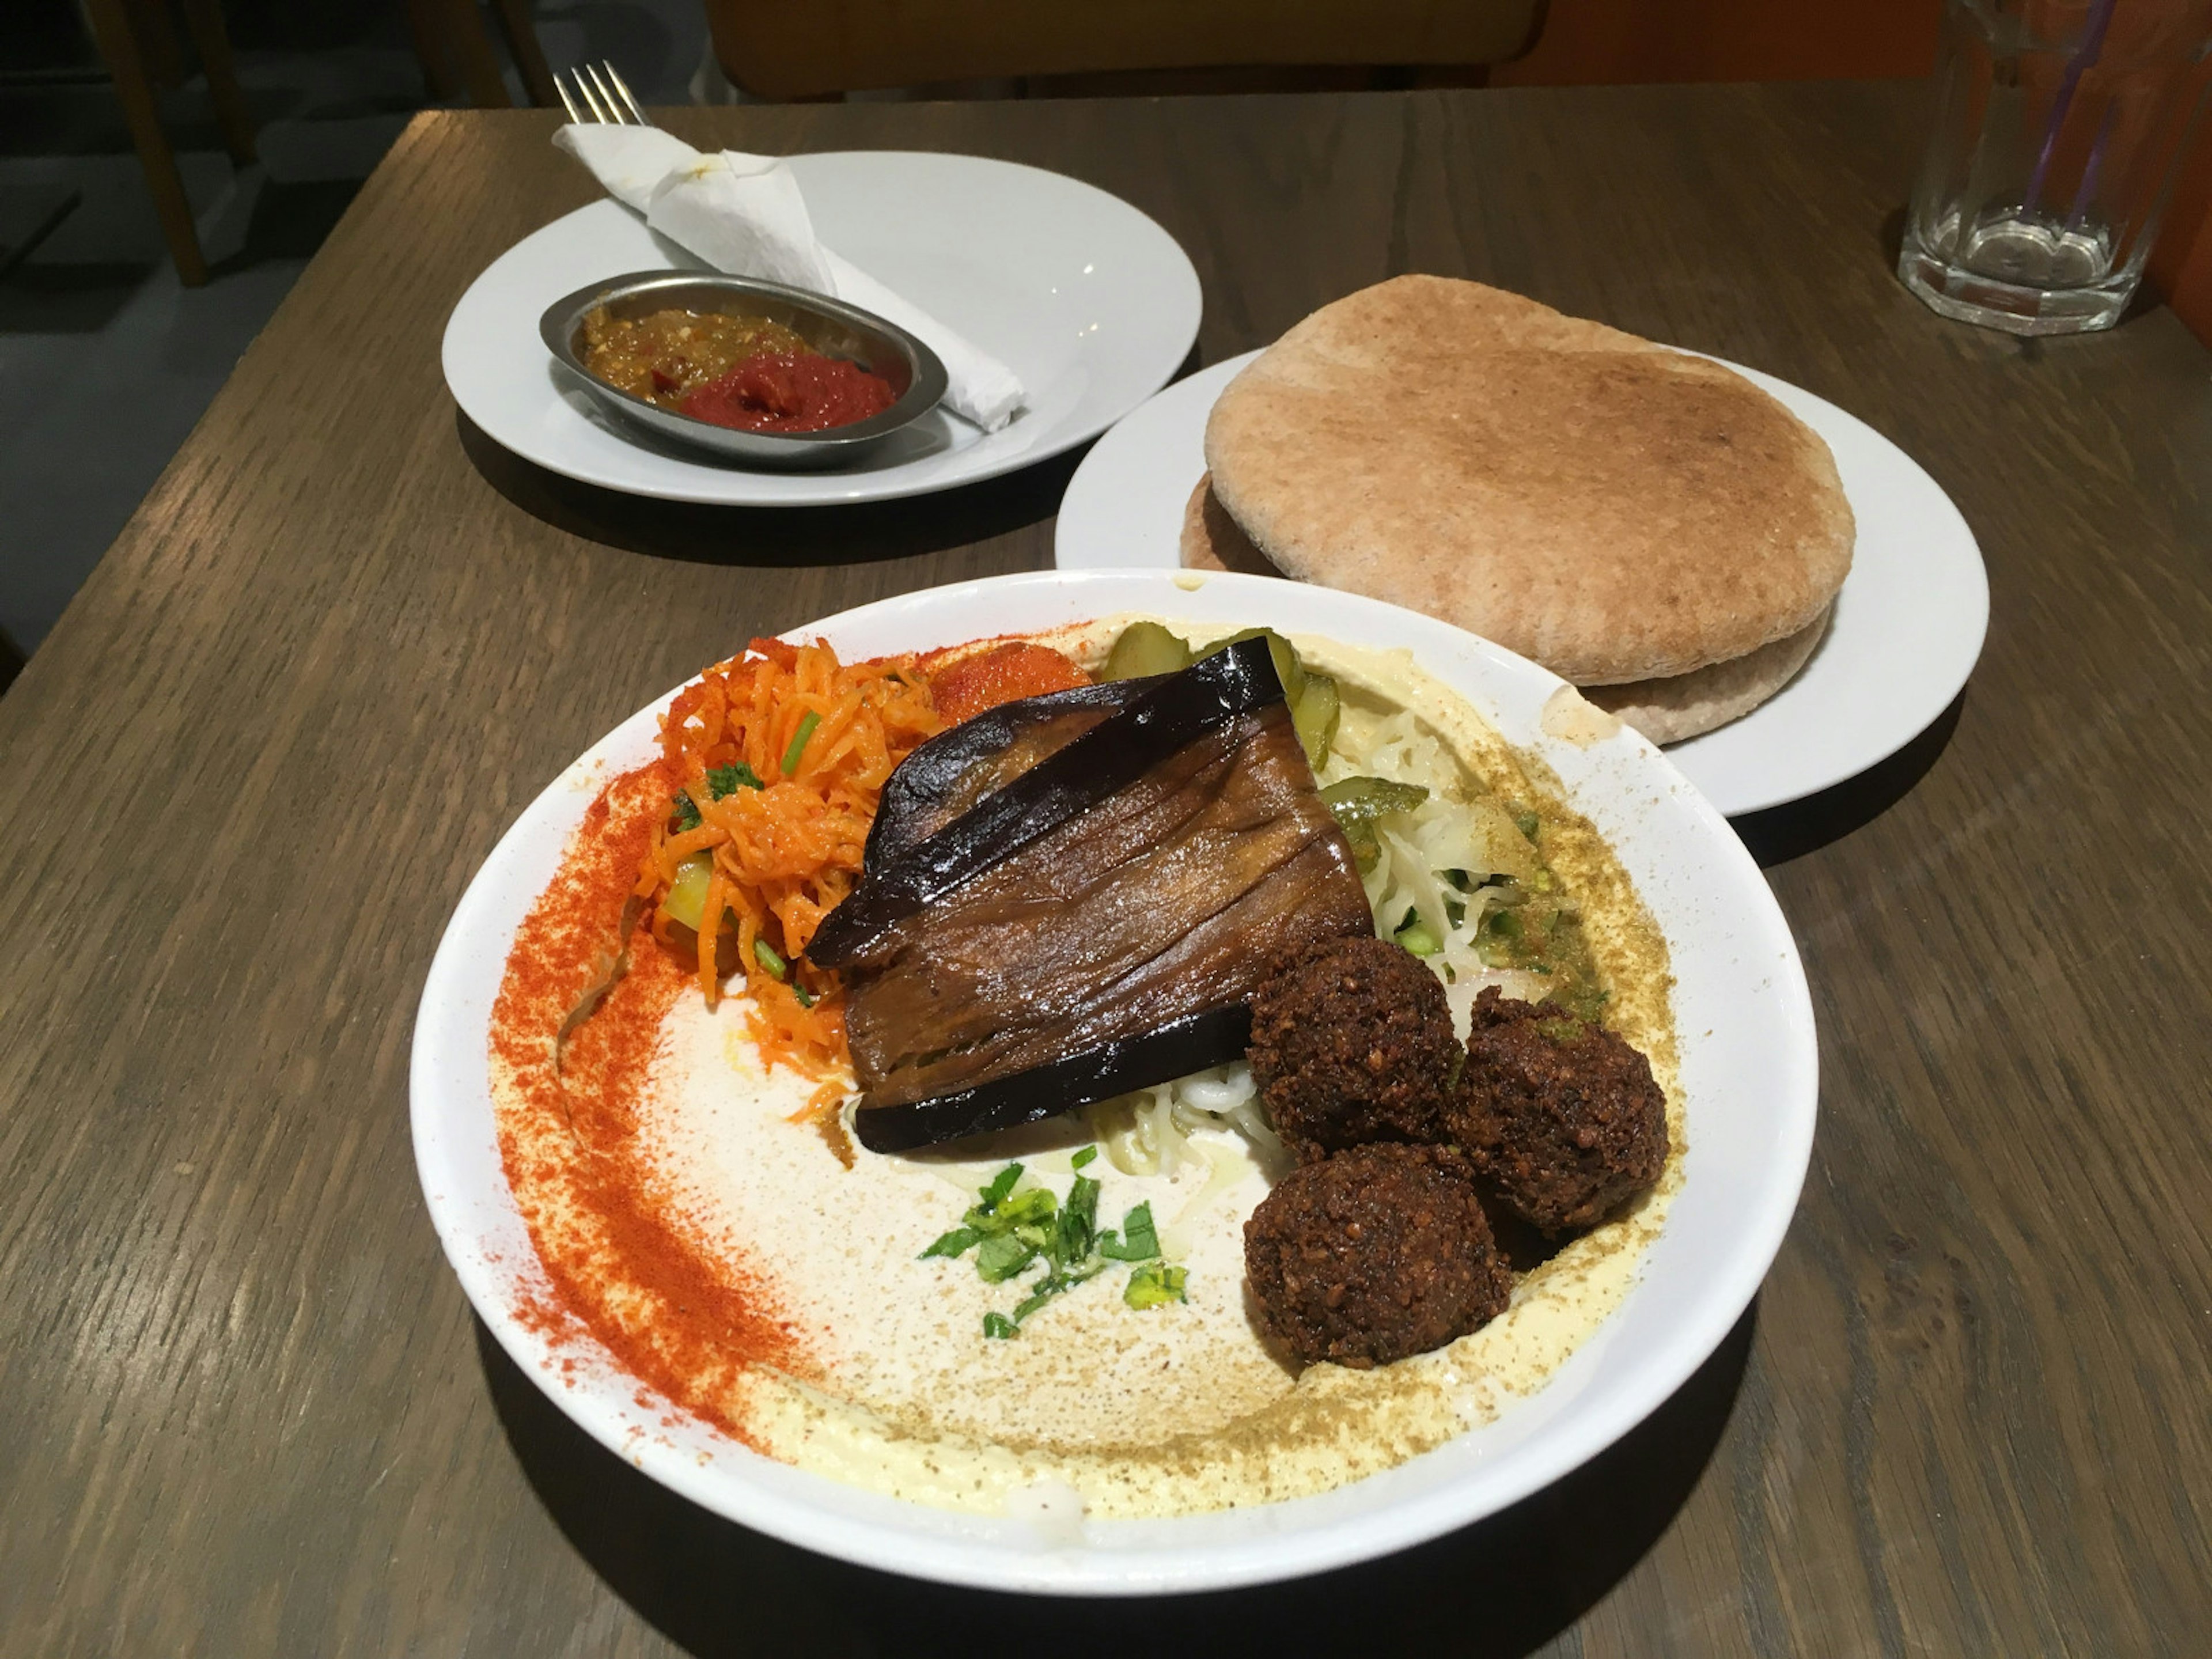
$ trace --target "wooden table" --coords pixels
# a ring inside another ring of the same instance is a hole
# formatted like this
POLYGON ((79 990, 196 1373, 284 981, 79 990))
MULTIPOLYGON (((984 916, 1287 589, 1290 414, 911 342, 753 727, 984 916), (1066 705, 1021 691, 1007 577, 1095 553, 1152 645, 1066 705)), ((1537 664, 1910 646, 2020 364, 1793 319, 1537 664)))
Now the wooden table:
POLYGON ((379 171, 0 710, 0 1651, 12 1654, 878 1654, 1038 1642, 1056 1655, 1269 1652, 1996 1654, 2198 1652, 2212 1625, 2212 1085, 2203 988, 2212 981, 2212 731, 2206 726, 2212 358, 2156 307, 2107 336, 2032 344, 1938 320, 1888 274, 1922 119, 1917 88, 1801 86, 750 110, 671 116, 684 134, 760 149, 908 146, 986 153, 1060 168, 1127 197, 1182 240, 1205 281, 1204 362, 1264 343, 1317 303, 1406 269, 1462 273, 1784 375, 1862 415, 1930 468, 1982 538, 1995 590, 1989 649, 1959 708, 1900 763, 1856 786, 1746 824, 1803 945, 1822 1030, 1823 1121, 1797 1221, 1753 1311, 1692 1382, 1611 1454, 1504 1516, 1399 1558, 1316 1581, 1182 1602, 1036 1607, 911 1583, 823 1561, 692 1510, 584 1439, 486 1341, 441 1260, 415 1185, 405 1068, 416 994, 451 907, 514 813, 574 755, 641 703, 750 636, 906 588, 1047 563, 1066 463, 952 495, 878 509, 782 514, 668 509, 562 484, 499 453, 456 417, 436 366, 446 313, 497 252, 592 193, 534 112, 425 115, 379 171))

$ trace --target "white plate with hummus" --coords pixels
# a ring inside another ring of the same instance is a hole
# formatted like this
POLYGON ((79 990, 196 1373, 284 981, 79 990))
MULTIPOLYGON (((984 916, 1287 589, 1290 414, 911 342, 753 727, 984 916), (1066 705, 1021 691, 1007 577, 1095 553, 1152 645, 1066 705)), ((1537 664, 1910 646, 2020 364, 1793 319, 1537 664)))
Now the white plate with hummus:
MULTIPOLYGON (((1735 817, 1800 799, 1855 776, 1904 746, 1940 717, 1969 678, 1987 631, 1988 580, 1974 538, 1953 502, 1919 465, 1872 428, 1820 398, 1759 371, 1728 364, 1808 425, 1828 444, 1857 529, 1854 556, 1825 636, 1802 670, 1778 694, 1733 723, 1668 747, 1668 757, 1725 816, 1735 817)), ((1115 426, 1087 454, 1064 495, 1055 532, 1055 562, 1061 570, 1177 567, 1187 501, 1204 471, 1206 419, 1222 391, 1260 352, 1214 364, 1169 387, 1115 426)))
MULTIPOLYGON (((1178 1089, 1202 1110, 1161 1118, 1141 1098, 922 1153, 871 1153, 870 1109, 820 1111, 816 1079, 767 1061, 752 1008, 824 979, 770 951, 708 1011, 689 958, 634 935, 629 970, 579 1023, 560 1018, 606 971, 639 860, 687 850, 660 766, 663 699, 596 744, 526 809, 471 882, 438 949, 417 1017, 410 1085, 417 1165, 439 1237, 473 1305, 520 1367, 584 1430, 675 1492, 773 1536, 875 1568, 983 1588, 1071 1595, 1170 1594, 1300 1577, 1407 1547, 1498 1510, 1583 1463, 1652 1412, 1715 1349, 1752 1298, 1788 1226, 1809 1156, 1817 1089, 1812 1010, 1793 941, 1762 877, 1721 818, 1661 753, 1536 666, 1459 630, 1377 602, 1255 577, 1123 570, 1015 576, 922 592, 842 614, 790 636, 827 644, 848 664, 1009 635, 1041 639, 1088 665, 1136 618, 1166 623, 1194 646, 1257 625, 1287 635, 1309 673, 1341 690, 1319 776, 1425 765, 1438 803, 1507 795, 1587 944, 1606 1021, 1646 1053, 1664 1093, 1668 1152, 1656 1184, 1516 1274, 1510 1306, 1444 1346, 1369 1369, 1290 1364, 1261 1334, 1240 1256, 1243 1220, 1284 1173, 1240 1122, 1235 1065, 1178 1089), (1086 1200, 1118 1244, 1090 1246, 1085 1280, 1015 1304, 1042 1279, 992 1281, 963 1238, 963 1211, 1013 1161, 1024 1191, 1086 1200), (653 1206, 646 1233, 593 1208, 618 1188, 653 1206)), ((696 682, 678 724, 706 720, 707 689, 696 682)), ((865 1048, 857 978, 842 1014, 865 1048)), ((802 720, 783 769, 817 728, 802 720)))
POLYGON ((921 419, 862 460, 830 471, 781 473, 723 465, 678 445, 640 440, 563 374, 538 337, 538 318, 558 298, 621 273, 697 264, 619 203, 602 199, 553 222, 501 255, 468 289, 448 321, 441 353, 445 379, 460 410, 502 447, 564 477, 635 495, 696 502, 772 507, 874 501, 923 494, 994 477, 1054 456, 1096 435, 1167 382, 1194 340, 1202 304, 1197 276, 1180 246, 1152 218, 1104 191, 1048 171, 983 157, 905 152, 830 152, 790 158, 823 242, 1013 368, 1029 392, 1025 408, 1008 426, 988 434, 942 409, 921 419))

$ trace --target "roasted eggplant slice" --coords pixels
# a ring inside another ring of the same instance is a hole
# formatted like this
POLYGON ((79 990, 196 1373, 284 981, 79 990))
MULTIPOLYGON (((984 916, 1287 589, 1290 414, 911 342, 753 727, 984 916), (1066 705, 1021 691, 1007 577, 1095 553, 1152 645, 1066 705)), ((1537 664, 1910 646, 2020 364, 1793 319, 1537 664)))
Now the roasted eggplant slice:
POLYGON ((1105 802, 1193 744, 1210 739, 1219 748, 1222 731, 1239 716, 1284 703, 1284 692, 1265 646, 1244 642, 1179 674, 1131 683, 1143 689, 1119 711, 988 794, 944 828, 871 867, 864 856, 861 885, 824 919, 808 949, 817 963, 835 968, 874 962, 898 923, 1105 802))
POLYGON ((872 1150, 902 1149, 1035 1120, 1237 1056, 1243 1048, 1243 1005, 1277 956, 1311 939, 1371 931, 1372 918, 1345 837, 1318 796, 1264 640, 1240 643, 1179 673, 1006 704, 994 729, 950 759, 919 749, 907 765, 931 757, 897 809, 914 817, 870 839, 860 886, 823 922, 809 946, 810 959, 847 973, 847 1032, 862 1091, 855 1132, 872 1150))
POLYGON ((1153 1031, 1111 1042, 1030 1071, 902 1106, 863 1108, 855 1114, 854 1127, 861 1144, 877 1153, 902 1152, 1032 1121, 1242 1056, 1249 1044, 1251 1020, 1249 1006, 1239 1003, 1187 1016, 1153 1031))
POLYGON ((886 781, 864 851, 864 873, 879 869, 952 822, 978 801, 1133 702, 1152 681, 1133 680, 1083 687, 1000 704, 942 732, 915 749, 886 781))

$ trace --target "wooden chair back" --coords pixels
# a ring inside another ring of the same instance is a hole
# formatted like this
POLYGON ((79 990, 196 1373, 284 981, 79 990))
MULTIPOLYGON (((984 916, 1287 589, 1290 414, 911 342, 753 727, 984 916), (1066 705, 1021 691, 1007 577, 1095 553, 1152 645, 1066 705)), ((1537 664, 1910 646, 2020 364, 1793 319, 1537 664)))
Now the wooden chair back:
POLYGON ((787 100, 866 89, 936 83, 1233 68, 1425 67, 1470 70, 1507 60, 1532 46, 1541 23, 1545 0, 823 0, 799 6, 774 0, 703 0, 717 58, 732 82, 756 96, 787 100))

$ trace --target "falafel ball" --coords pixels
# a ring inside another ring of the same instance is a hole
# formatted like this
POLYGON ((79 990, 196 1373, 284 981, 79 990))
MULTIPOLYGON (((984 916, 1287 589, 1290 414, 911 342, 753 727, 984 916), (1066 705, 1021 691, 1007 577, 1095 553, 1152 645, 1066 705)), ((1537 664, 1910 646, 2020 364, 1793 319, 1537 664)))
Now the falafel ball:
POLYGON ((1324 1360, 1365 1370, 1438 1347, 1485 1324, 1506 1309, 1513 1281, 1498 1254, 1465 1159, 1446 1148, 1379 1142, 1354 1148, 1291 1170, 1261 1201, 1244 1226, 1247 1274, 1267 1332, 1301 1366, 1324 1360))
POLYGON ((1548 1233, 1591 1225, 1657 1180, 1669 1149, 1664 1098, 1644 1055, 1610 1030, 1580 1020, 1557 1006, 1503 998, 1495 987, 1485 988, 1474 1004, 1466 1066, 1450 1109, 1454 1137, 1503 1202, 1548 1233))
POLYGON ((1322 940, 1288 957, 1255 1000, 1249 1060, 1278 1133, 1302 1163, 1316 1161, 1337 1150, 1373 1141, 1421 1142, 1444 1139, 1450 1083, 1462 1056, 1442 984, 1420 959, 1395 943, 1370 935, 1322 940))

